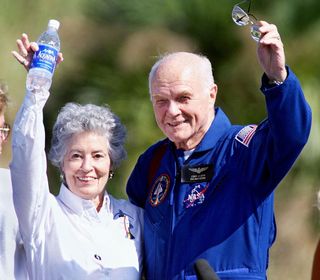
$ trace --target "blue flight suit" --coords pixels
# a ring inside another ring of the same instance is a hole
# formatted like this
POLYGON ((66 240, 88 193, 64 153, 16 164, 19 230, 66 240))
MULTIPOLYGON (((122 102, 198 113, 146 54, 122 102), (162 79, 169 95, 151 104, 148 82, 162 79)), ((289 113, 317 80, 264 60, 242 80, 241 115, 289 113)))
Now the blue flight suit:
POLYGON ((266 279, 266 272, 268 265, 268 252, 276 236, 276 228, 274 216, 273 191, 287 173, 300 153, 307 141, 311 126, 311 110, 305 99, 298 80, 292 71, 287 67, 288 76, 284 83, 278 86, 269 86, 266 75, 262 77, 262 90, 266 100, 268 118, 257 125, 240 126, 232 125, 221 109, 217 108, 215 118, 205 136, 187 160, 183 160, 183 151, 176 149, 173 143, 166 139, 155 144, 140 156, 127 184, 127 194, 133 203, 145 209, 145 226, 144 230, 146 278, 152 280, 175 279, 196 279, 193 263, 200 258, 206 259, 221 279, 266 279))

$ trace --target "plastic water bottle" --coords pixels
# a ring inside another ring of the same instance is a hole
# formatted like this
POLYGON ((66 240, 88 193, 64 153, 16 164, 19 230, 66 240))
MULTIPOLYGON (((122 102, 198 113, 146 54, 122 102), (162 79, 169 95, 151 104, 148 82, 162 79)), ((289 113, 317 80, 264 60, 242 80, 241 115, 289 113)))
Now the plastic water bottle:
POLYGON ((35 52, 27 77, 26 84, 27 90, 35 92, 40 91, 44 89, 49 90, 52 82, 52 78, 54 73, 55 68, 58 54, 60 50, 60 41, 58 31, 60 25, 59 21, 51 19, 48 24, 47 30, 41 34, 37 41, 39 46, 39 50, 35 52))

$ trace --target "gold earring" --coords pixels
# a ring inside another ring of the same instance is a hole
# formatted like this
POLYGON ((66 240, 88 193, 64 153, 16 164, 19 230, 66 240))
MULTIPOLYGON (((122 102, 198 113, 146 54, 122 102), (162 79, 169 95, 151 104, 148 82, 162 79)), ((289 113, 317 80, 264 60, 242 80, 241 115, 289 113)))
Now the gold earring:
POLYGON ((66 175, 62 172, 60 175, 60 179, 63 184, 67 187, 68 187, 67 184, 65 176, 66 175))

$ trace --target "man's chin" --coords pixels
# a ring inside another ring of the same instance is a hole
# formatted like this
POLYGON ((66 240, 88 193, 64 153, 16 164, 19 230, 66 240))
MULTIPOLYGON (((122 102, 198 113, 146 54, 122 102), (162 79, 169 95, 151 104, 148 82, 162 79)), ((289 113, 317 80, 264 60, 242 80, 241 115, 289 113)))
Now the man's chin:
POLYGON ((172 134, 168 136, 169 135, 167 135, 170 140, 176 144, 186 142, 188 138, 184 135, 178 134, 172 134))

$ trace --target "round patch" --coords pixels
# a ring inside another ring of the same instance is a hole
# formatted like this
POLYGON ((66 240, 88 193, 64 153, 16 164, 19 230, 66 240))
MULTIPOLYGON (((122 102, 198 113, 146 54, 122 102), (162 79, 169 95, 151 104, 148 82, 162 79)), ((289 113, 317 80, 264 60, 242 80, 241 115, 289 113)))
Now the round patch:
POLYGON ((167 174, 163 174, 158 177, 152 187, 150 194, 150 204, 154 207, 158 206, 164 199, 166 196, 168 192, 170 183, 170 179, 168 175, 167 174))

